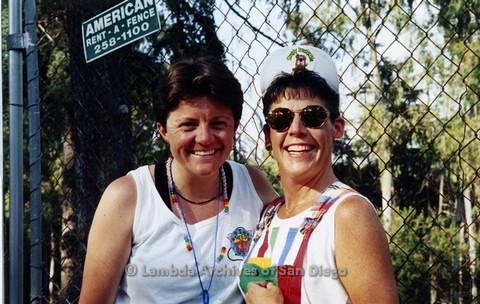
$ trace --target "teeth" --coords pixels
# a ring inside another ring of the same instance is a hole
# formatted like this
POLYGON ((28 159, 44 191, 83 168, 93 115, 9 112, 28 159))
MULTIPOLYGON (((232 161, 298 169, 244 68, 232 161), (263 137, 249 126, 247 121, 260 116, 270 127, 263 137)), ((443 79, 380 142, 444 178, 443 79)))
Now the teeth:
POLYGON ((287 151, 288 150, 290 152, 300 152, 309 151, 313 148, 311 146, 301 145, 295 145, 288 147, 287 151))
POLYGON ((212 150, 208 151, 194 151, 194 155, 203 156, 210 155, 214 153, 215 151, 216 150, 212 150))

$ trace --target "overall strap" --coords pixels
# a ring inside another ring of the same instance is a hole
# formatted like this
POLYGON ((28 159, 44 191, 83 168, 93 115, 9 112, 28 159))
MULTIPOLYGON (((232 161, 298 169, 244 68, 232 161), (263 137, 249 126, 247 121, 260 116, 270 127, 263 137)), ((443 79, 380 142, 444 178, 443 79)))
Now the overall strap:
POLYGON ((274 216, 284 201, 284 197, 282 196, 273 200, 265 209, 259 222, 256 227, 256 231, 253 240, 255 242, 261 237, 263 230, 268 229, 274 216))
POLYGON ((269 231, 268 228, 276 212, 281 205, 284 200, 284 197, 278 197, 271 202, 265 209, 258 224, 256 225, 256 229, 250 249, 245 261, 249 260, 251 254, 258 243, 257 241, 261 236, 264 230, 267 229, 266 234, 264 241, 260 246, 259 252, 265 252, 266 248, 268 248, 268 235, 269 231))
POLYGON ((307 272, 303 267, 304 261, 308 246, 309 239, 318 224, 332 205, 342 197, 354 190, 347 186, 340 187, 335 184, 330 186, 328 191, 321 196, 314 207, 310 209, 313 213, 311 217, 306 217, 301 226, 299 232, 304 235, 295 259, 293 265, 285 265, 279 266, 279 274, 287 274, 278 276, 278 285, 282 291, 285 303, 301 303, 303 276, 307 272))
POLYGON ((324 216, 331 206, 335 204, 338 200, 351 193, 358 193, 351 188, 347 186, 340 186, 333 184, 335 185, 330 186, 331 189, 322 195, 317 202, 316 206, 311 209, 314 211, 312 217, 306 217, 300 228, 300 233, 305 234, 294 262, 294 267, 302 267, 305 255, 307 250, 309 238, 324 216))

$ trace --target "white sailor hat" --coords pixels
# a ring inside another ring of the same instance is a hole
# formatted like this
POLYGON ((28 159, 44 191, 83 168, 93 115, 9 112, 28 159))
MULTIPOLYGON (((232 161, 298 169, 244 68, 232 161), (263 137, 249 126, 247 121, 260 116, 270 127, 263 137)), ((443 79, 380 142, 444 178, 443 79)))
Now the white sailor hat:
POLYGON ((301 46, 289 46, 276 50, 267 56, 260 70, 260 88, 262 96, 275 77, 282 72, 291 73, 296 69, 305 69, 313 71, 320 75, 335 92, 339 93, 339 80, 336 65, 330 56, 322 50, 316 47, 300 45, 301 46))

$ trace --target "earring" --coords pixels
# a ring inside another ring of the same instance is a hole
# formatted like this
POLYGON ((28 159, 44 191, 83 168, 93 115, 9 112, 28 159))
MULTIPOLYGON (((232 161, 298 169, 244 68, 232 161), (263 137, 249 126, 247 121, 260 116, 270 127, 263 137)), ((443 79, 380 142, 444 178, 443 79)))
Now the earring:
POLYGON ((343 137, 336 137, 334 141, 334 145, 337 147, 339 147, 343 146, 343 137))
POLYGON ((272 150, 272 146, 271 142, 267 142, 265 145, 265 149, 268 151, 271 151, 272 150))

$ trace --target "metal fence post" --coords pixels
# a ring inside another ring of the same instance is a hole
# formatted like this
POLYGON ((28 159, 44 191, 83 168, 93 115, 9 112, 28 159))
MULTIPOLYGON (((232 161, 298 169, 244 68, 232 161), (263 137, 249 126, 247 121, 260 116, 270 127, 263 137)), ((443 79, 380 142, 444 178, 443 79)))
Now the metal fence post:
POLYGON ((9 18, 9 36, 7 40, 7 45, 9 56, 9 128, 10 134, 9 138, 10 146, 10 186, 9 248, 9 303, 14 304, 19 304, 23 303, 23 256, 24 252, 23 241, 23 215, 24 211, 23 200, 23 113, 22 61, 23 51, 15 42, 22 42, 22 8, 21 1, 9 0, 8 6, 9 18))

